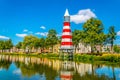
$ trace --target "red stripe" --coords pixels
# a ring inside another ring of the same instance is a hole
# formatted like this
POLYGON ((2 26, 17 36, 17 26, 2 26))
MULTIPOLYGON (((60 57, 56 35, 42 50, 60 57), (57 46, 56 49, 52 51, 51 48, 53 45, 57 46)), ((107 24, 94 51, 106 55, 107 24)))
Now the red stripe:
POLYGON ((65 78, 70 79, 72 78, 72 75, 68 75, 68 76, 65 75, 61 75, 61 78, 65 78))
POLYGON ((63 29, 63 32, 71 32, 71 30, 69 29, 63 29))
POLYGON ((72 42, 62 42, 61 45, 73 45, 72 42))
POLYGON ((64 26, 70 26, 70 22, 64 22, 64 26))
POLYGON ((62 38, 68 38, 72 39, 72 36, 70 35, 63 35, 62 38))

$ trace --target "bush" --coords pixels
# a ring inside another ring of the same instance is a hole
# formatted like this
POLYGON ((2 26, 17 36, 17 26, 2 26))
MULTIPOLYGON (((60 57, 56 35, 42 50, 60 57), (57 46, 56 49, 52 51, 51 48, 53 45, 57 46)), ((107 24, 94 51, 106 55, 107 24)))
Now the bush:
POLYGON ((77 61, 92 61, 90 62, 97 61, 102 61, 115 62, 120 62, 120 54, 102 54, 102 56, 98 55, 100 56, 96 55, 98 56, 94 55, 81 54, 83 55, 79 54, 75 54, 74 56, 74 60, 77 61))

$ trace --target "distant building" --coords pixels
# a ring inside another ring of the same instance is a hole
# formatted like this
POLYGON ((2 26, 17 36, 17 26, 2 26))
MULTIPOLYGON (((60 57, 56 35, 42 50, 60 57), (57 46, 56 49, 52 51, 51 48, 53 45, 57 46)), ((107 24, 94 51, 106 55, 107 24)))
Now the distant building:
MULTIPOLYGON (((91 53, 91 46, 90 45, 86 45, 82 43, 79 43, 77 47, 76 46, 76 51, 74 46, 74 54, 75 52, 78 53, 91 53)), ((15 47, 14 47, 10 49, 8 49, 0 50, 0 53, 4 52, 7 53, 15 53, 13 52, 18 53, 24 53, 28 52, 28 51, 27 47, 26 49, 19 49, 15 47)), ((30 51, 29 49, 30 53, 52 53, 52 48, 51 47, 41 48, 39 47, 38 49, 32 48, 30 51)), ((110 52, 111 50, 111 46, 110 45, 106 45, 102 46, 98 45, 94 48, 96 48, 95 51, 104 52, 110 52)), ((60 43, 53 46, 53 53, 59 53, 60 45, 60 43)), ((119 47, 120 49, 120 46, 119 47)))
POLYGON ((102 52, 110 52, 111 50, 111 46, 109 45, 104 45, 102 48, 102 52))
MULTIPOLYGON (((91 51, 91 46, 83 44, 84 43, 79 43, 76 49, 76 53, 90 53, 91 51)), ((74 47, 74 49, 75 49, 75 48, 74 47)))
MULTIPOLYGON (((91 46, 90 45, 85 45, 86 44, 80 43, 78 45, 76 49, 76 53, 91 53, 91 46)), ((97 45, 95 46, 95 50, 97 52, 98 51, 98 52, 110 52, 111 51, 111 46, 110 45, 103 45, 103 46, 97 45)), ((75 49, 75 48, 74 48, 75 49)), ((75 51, 75 50, 74 51, 75 51)))
POLYGON ((59 53, 60 44, 57 44, 53 46, 53 50, 52 49, 51 47, 44 48, 43 52, 46 53, 51 53, 53 51, 53 53, 59 53))

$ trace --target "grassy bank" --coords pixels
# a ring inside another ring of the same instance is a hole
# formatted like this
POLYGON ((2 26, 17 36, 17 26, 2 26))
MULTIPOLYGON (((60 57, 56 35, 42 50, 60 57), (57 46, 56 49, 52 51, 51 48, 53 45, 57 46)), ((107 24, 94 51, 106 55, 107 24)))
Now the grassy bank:
POLYGON ((116 63, 120 63, 120 54, 109 54, 95 55, 89 55, 83 54, 85 55, 75 54, 74 56, 74 60, 77 61, 91 62, 101 61, 102 62, 109 62, 116 63))
MULTIPOLYGON (((106 54, 96 55, 90 54, 92 55, 84 54, 80 55, 82 54, 74 54, 74 61, 83 62, 89 62, 93 63, 94 61, 94 63, 99 61, 100 62, 109 63, 107 62, 114 63, 120 63, 120 54, 106 54)), ((25 54, 17 53, 3 53, 1 54, 8 55, 15 55, 28 56, 32 56, 41 58, 45 58, 46 56, 46 58, 59 59, 59 54, 53 53, 40 53, 42 54, 33 53, 27 54, 23 53, 25 54)))
POLYGON ((41 54, 35 53, 0 53, 2 55, 9 55, 22 56, 28 56, 33 57, 46 58, 59 59, 59 55, 56 53, 39 53, 41 54))

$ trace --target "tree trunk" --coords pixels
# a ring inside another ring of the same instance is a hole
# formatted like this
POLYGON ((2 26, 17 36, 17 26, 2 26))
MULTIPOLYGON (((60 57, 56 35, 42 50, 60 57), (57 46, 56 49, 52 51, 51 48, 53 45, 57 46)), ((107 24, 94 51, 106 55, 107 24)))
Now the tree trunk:
POLYGON ((75 46, 75 54, 76 52, 77 46, 75 46))
POLYGON ((114 67, 112 67, 113 76, 113 80, 116 80, 115 71, 114 72, 114 67))
POLYGON ((53 44, 52 47, 52 54, 54 50, 53 49, 53 44))
POLYGON ((113 42, 111 45, 111 53, 113 53, 113 42))
POLYGON ((112 39, 111 46, 111 53, 113 53, 113 41, 112 39))
POLYGON ((41 50, 41 53, 43 53, 43 48, 39 49, 41 50))
POLYGON ((91 53, 95 52, 93 50, 93 46, 91 46, 91 53))
POLYGON ((3 49, 1 49, 1 53, 3 53, 3 49))
POLYGON ((111 45, 111 53, 113 53, 113 45, 111 45))

